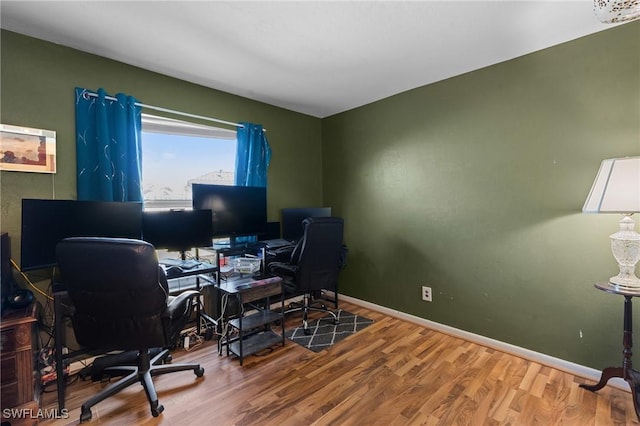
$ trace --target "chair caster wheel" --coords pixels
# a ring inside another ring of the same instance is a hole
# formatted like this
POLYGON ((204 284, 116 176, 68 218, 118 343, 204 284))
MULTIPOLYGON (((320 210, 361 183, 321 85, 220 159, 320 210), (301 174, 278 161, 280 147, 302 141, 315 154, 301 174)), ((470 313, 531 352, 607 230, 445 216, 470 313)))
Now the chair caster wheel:
POLYGON ((91 409, 89 408, 84 408, 84 406, 81 410, 80 421, 80 423, 87 421, 89 421, 92 417, 91 409))
POLYGON ((158 404, 157 407, 151 409, 151 414, 152 412, 153 417, 157 417, 164 411, 164 407, 162 404, 158 404))
POLYGON ((303 329, 303 331, 305 335, 309 335, 311 334, 311 330, 307 328, 303 329))
POLYGON ((197 377, 202 377, 204 374, 204 368, 200 367, 196 369, 195 368, 194 372, 197 377))

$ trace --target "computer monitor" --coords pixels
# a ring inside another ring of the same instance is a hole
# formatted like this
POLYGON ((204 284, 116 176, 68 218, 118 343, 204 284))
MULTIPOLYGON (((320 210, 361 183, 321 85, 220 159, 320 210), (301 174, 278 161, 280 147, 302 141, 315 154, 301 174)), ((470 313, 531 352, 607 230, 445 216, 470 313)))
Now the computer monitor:
POLYGON ((267 215, 266 188, 262 187, 232 186, 224 185, 192 184, 193 209, 208 209, 212 211, 212 237, 231 237, 255 235, 261 235, 266 232, 267 222, 267 215))
POLYGON ((258 239, 262 240, 269 240, 280 239, 281 235, 280 222, 267 222, 266 231, 267 232, 258 239))
POLYGON ((281 210, 282 218, 282 238, 292 242, 298 241, 304 235, 304 229, 302 224, 303 220, 309 217, 331 217, 331 207, 309 207, 307 208, 285 208, 281 210))
POLYGON ((193 248, 202 247, 210 247, 212 243, 212 210, 170 210, 168 211, 144 211, 142 218, 142 239, 154 245, 155 249, 166 249, 170 251, 178 251, 182 253, 193 248))
POLYGON ((26 271, 50 267, 56 265, 56 246, 63 238, 78 236, 111 237, 131 238, 138 239, 142 238, 142 203, 136 202, 115 202, 91 201, 34 199, 22 199, 21 249, 21 269, 26 271))

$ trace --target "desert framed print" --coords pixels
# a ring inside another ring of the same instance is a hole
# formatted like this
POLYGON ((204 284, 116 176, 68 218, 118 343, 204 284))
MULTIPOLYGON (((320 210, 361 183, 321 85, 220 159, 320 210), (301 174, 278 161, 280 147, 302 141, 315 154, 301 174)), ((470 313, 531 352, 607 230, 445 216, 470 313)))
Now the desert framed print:
POLYGON ((56 132, 52 130, 48 130, 24 127, 5 124, 0 124, 0 170, 25 172, 56 173, 56 132))

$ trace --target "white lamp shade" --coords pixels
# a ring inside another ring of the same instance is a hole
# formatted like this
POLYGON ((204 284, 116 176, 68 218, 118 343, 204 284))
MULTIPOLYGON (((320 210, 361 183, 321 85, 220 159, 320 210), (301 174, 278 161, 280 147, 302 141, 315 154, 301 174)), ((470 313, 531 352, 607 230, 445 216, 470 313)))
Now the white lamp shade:
POLYGON ((607 159, 602 162, 599 170, 588 197, 583 207, 583 213, 616 213, 629 214, 640 212, 640 157, 626 157, 624 158, 607 159))

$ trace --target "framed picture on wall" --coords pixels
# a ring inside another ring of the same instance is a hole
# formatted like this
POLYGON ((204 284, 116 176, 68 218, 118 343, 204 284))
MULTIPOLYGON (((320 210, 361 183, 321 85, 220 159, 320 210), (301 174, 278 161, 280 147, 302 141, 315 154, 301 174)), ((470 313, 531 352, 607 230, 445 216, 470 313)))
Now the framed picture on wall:
POLYGON ((50 173, 56 173, 56 132, 52 130, 48 130, 24 127, 5 124, 0 124, 0 170, 27 172, 50 173))

